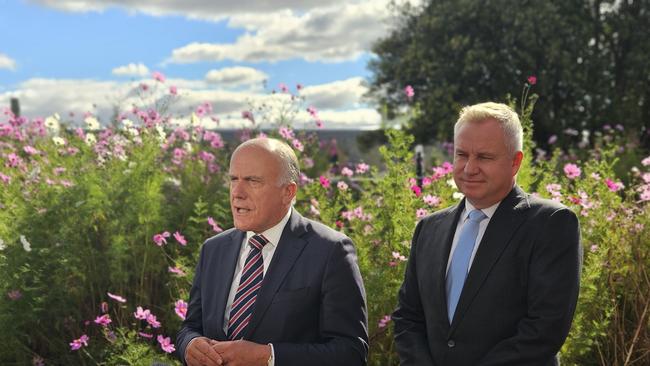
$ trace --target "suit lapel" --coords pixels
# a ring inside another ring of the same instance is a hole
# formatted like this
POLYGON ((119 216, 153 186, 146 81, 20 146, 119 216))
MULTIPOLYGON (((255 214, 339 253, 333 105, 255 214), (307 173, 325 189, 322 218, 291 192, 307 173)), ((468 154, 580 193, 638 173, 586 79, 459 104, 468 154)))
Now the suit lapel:
MULTIPOLYGON (((440 234, 435 236, 443 239, 442 245, 432 245, 434 252, 431 258, 439 258, 440 262, 431 267, 439 269, 434 278, 434 287, 437 292, 435 299, 439 299, 438 304, 438 313, 443 315, 440 319, 444 319, 444 323, 448 325, 446 286, 446 268, 458 220, 464 208, 464 200, 448 212, 445 217, 441 219, 440 228, 440 234)), ((430 238, 430 240, 435 242, 437 238, 430 238)))
POLYGON ((528 202, 525 194, 519 187, 515 187, 501 203, 490 221, 481 241, 463 288, 451 326, 451 331, 453 331, 467 310, 475 296, 486 279, 490 271, 510 242, 511 238, 525 219, 526 215, 522 214, 522 210, 528 208, 528 202))
POLYGON ((211 275, 217 287, 215 292, 216 316, 216 326, 218 334, 222 339, 226 339, 226 335, 223 330, 224 324, 224 317, 226 304, 233 280, 235 268, 237 263, 245 233, 239 230, 234 230, 231 236, 231 241, 222 247, 222 252, 217 255, 217 265, 212 267, 216 270, 211 275))
POLYGON ((277 291, 307 243, 301 236, 306 232, 304 220, 300 214, 293 208, 292 213, 290 218, 282 233, 281 237, 263 281, 259 292, 257 298, 251 320, 245 332, 244 338, 248 340, 263 317, 277 291))

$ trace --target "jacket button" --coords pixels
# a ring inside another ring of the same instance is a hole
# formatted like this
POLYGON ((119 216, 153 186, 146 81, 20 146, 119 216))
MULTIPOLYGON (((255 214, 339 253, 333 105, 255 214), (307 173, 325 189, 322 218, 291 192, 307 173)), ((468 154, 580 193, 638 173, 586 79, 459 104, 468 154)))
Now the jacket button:
POLYGON ((455 347, 455 341, 453 340, 449 340, 447 343, 448 347, 451 348, 455 347))

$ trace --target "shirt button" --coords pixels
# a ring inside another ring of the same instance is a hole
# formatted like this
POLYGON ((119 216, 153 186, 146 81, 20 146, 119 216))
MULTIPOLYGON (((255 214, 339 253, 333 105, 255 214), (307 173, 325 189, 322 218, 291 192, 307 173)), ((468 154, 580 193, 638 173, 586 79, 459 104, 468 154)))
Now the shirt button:
POLYGON ((449 340, 447 343, 448 347, 451 348, 455 347, 455 341, 453 340, 449 340))

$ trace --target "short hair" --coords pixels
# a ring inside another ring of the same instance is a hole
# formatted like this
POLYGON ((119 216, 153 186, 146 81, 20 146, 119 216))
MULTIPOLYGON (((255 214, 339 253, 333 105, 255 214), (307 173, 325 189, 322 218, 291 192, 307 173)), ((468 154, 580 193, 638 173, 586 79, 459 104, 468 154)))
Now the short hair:
POLYGON ((282 185, 292 183, 298 183, 300 174, 299 163, 296 154, 290 146, 284 142, 277 139, 264 137, 261 137, 248 140, 238 146, 233 153, 233 157, 236 152, 242 148, 249 146, 255 146, 263 149, 269 152, 277 158, 282 168, 279 179, 278 185, 282 185))
POLYGON ((494 119, 500 124, 504 133, 507 148, 513 153, 517 151, 523 151, 523 129, 518 116, 516 112, 506 104, 490 102, 486 102, 464 107, 461 110, 458 119, 454 127, 454 138, 455 138, 461 126, 466 123, 471 122, 477 122, 488 119, 494 119))

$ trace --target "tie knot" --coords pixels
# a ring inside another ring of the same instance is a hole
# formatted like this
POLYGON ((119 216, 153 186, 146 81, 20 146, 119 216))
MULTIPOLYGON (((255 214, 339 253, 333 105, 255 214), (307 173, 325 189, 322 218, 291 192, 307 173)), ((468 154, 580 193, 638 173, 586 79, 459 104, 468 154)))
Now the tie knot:
POLYGON ((252 236, 249 240, 249 244, 253 247, 259 250, 263 250, 261 249, 269 242, 268 239, 261 234, 260 234, 252 236))
POLYGON ((469 216, 469 220, 476 222, 480 222, 487 217, 484 213, 480 210, 475 209, 475 210, 470 211, 469 216))

